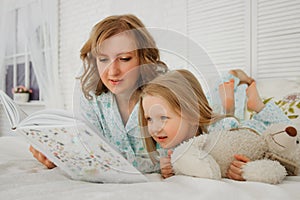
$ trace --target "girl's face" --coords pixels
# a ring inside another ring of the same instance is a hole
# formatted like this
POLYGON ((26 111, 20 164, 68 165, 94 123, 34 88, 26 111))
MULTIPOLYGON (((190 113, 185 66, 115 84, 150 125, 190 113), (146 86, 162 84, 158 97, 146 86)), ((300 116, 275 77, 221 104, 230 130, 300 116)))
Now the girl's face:
POLYGON ((171 148, 192 137, 195 136, 197 126, 193 125, 176 113, 169 105, 166 100, 158 96, 153 96, 147 95, 143 96, 142 105, 144 112, 144 117, 147 121, 148 131, 155 141, 160 144, 161 148, 171 148))
POLYGON ((97 65, 101 80, 106 87, 113 93, 117 95, 122 94, 130 95, 129 93, 133 91, 136 87, 139 76, 139 72, 138 68, 139 64, 139 60, 137 56, 136 46, 133 38, 126 34, 122 33, 111 37, 105 40, 100 46, 100 54, 97 58, 97 65))

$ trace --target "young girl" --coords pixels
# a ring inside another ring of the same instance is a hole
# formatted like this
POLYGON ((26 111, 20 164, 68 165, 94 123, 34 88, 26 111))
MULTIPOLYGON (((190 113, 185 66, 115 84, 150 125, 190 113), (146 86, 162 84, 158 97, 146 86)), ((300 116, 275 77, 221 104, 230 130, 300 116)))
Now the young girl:
MULTIPOLYGON (((79 111, 84 119, 93 124, 106 139, 121 152, 124 157, 138 169, 143 172, 151 172, 159 170, 159 166, 151 162, 143 145, 138 124, 138 103, 140 90, 140 86, 148 82, 158 75, 167 71, 167 67, 160 59, 159 51, 152 37, 143 24, 138 18, 132 15, 120 15, 108 17, 96 24, 92 30, 89 38, 82 47, 80 56, 83 62, 84 70, 80 78, 82 94, 79 111)), ((55 165, 39 152, 31 147, 30 149, 35 157, 49 168, 55 167, 55 165)))
MULTIPOLYGON (((158 152, 157 148, 161 147, 165 149, 172 149, 182 142, 196 136, 215 130, 237 128, 241 126, 235 117, 229 117, 222 115, 215 114, 209 105, 200 84, 194 75, 190 72, 186 70, 177 70, 158 77, 147 84, 143 89, 140 99, 139 121, 144 134, 146 147, 153 162, 158 162, 157 156, 158 152)), ((248 103, 247 101, 248 108, 257 111, 255 118, 248 123, 243 125, 253 129, 259 122, 268 125, 273 122, 271 114, 278 113, 278 119, 282 122, 290 122, 284 114, 274 103, 269 103, 265 106, 262 102, 258 94, 254 81, 247 89, 248 103)), ((228 177, 234 179, 241 180, 241 172, 240 168, 243 162, 248 162, 247 158, 237 154, 240 163, 236 164, 232 164, 228 177)), ((166 159, 160 159, 163 177, 168 177, 172 175, 172 171, 170 161, 170 150, 166 159)), ((234 92, 227 88, 227 93, 234 92)), ((226 95, 221 98, 226 98, 226 95)))

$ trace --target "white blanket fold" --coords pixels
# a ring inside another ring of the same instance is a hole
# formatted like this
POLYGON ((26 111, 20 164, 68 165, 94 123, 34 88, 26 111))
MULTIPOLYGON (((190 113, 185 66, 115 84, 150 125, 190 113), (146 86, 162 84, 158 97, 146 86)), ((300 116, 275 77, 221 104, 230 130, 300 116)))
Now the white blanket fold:
POLYGON ((34 159, 28 149, 28 145, 20 137, 0 137, 0 195, 1 199, 10 200, 20 199, 21 200, 45 200, 62 199, 66 200, 99 199, 104 200, 109 199, 152 200, 166 199, 179 200, 186 199, 190 200, 197 199, 231 199, 281 199, 300 199, 300 176, 288 177, 284 180, 282 184, 275 185, 253 182, 240 182, 227 179, 223 179, 220 181, 182 176, 174 176, 168 179, 162 180, 159 174, 155 174, 147 175, 151 181, 146 183, 128 184, 98 184, 71 180, 67 177, 57 168, 49 170, 34 159))

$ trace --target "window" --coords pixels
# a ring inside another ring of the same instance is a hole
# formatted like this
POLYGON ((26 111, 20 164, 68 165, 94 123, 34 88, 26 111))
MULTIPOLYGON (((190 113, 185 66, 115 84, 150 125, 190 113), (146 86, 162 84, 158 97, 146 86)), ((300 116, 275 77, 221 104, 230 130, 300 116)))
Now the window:
POLYGON ((200 1, 194 0, 189 0, 187 3, 187 21, 188 35, 205 48, 220 71, 226 71, 231 68, 242 68, 257 80, 276 80, 289 78, 299 80, 300 74, 300 47, 299 43, 300 29, 300 2, 295 0, 275 0, 271 1, 267 0, 214 0, 216 1, 204 0, 200 1))
POLYGON ((300 78, 300 35, 300 2, 296 0, 288 1, 282 1, 278 0, 274 1, 262 0, 252 0, 253 10, 252 8, 253 38, 252 42, 253 50, 253 69, 254 75, 260 79, 271 79, 294 78, 300 78))
POLYGON ((13 97, 12 88, 22 84, 28 88, 32 89, 33 93, 30 95, 29 100, 42 100, 40 93, 39 87, 36 78, 32 65, 30 54, 23 24, 25 24, 22 21, 23 19, 20 13, 20 9, 15 7, 9 14, 12 23, 10 24, 9 31, 10 32, 6 48, 5 63, 6 70, 5 83, 5 90, 7 94, 11 97, 13 97))

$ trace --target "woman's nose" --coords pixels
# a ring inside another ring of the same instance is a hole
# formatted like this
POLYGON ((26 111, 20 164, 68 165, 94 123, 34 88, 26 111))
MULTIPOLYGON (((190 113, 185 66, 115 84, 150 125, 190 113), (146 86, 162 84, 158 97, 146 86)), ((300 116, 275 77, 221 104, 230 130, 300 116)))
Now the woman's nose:
POLYGON ((112 61, 108 67, 108 74, 111 76, 118 75, 120 72, 120 68, 119 64, 117 60, 113 60, 115 61, 112 61))

